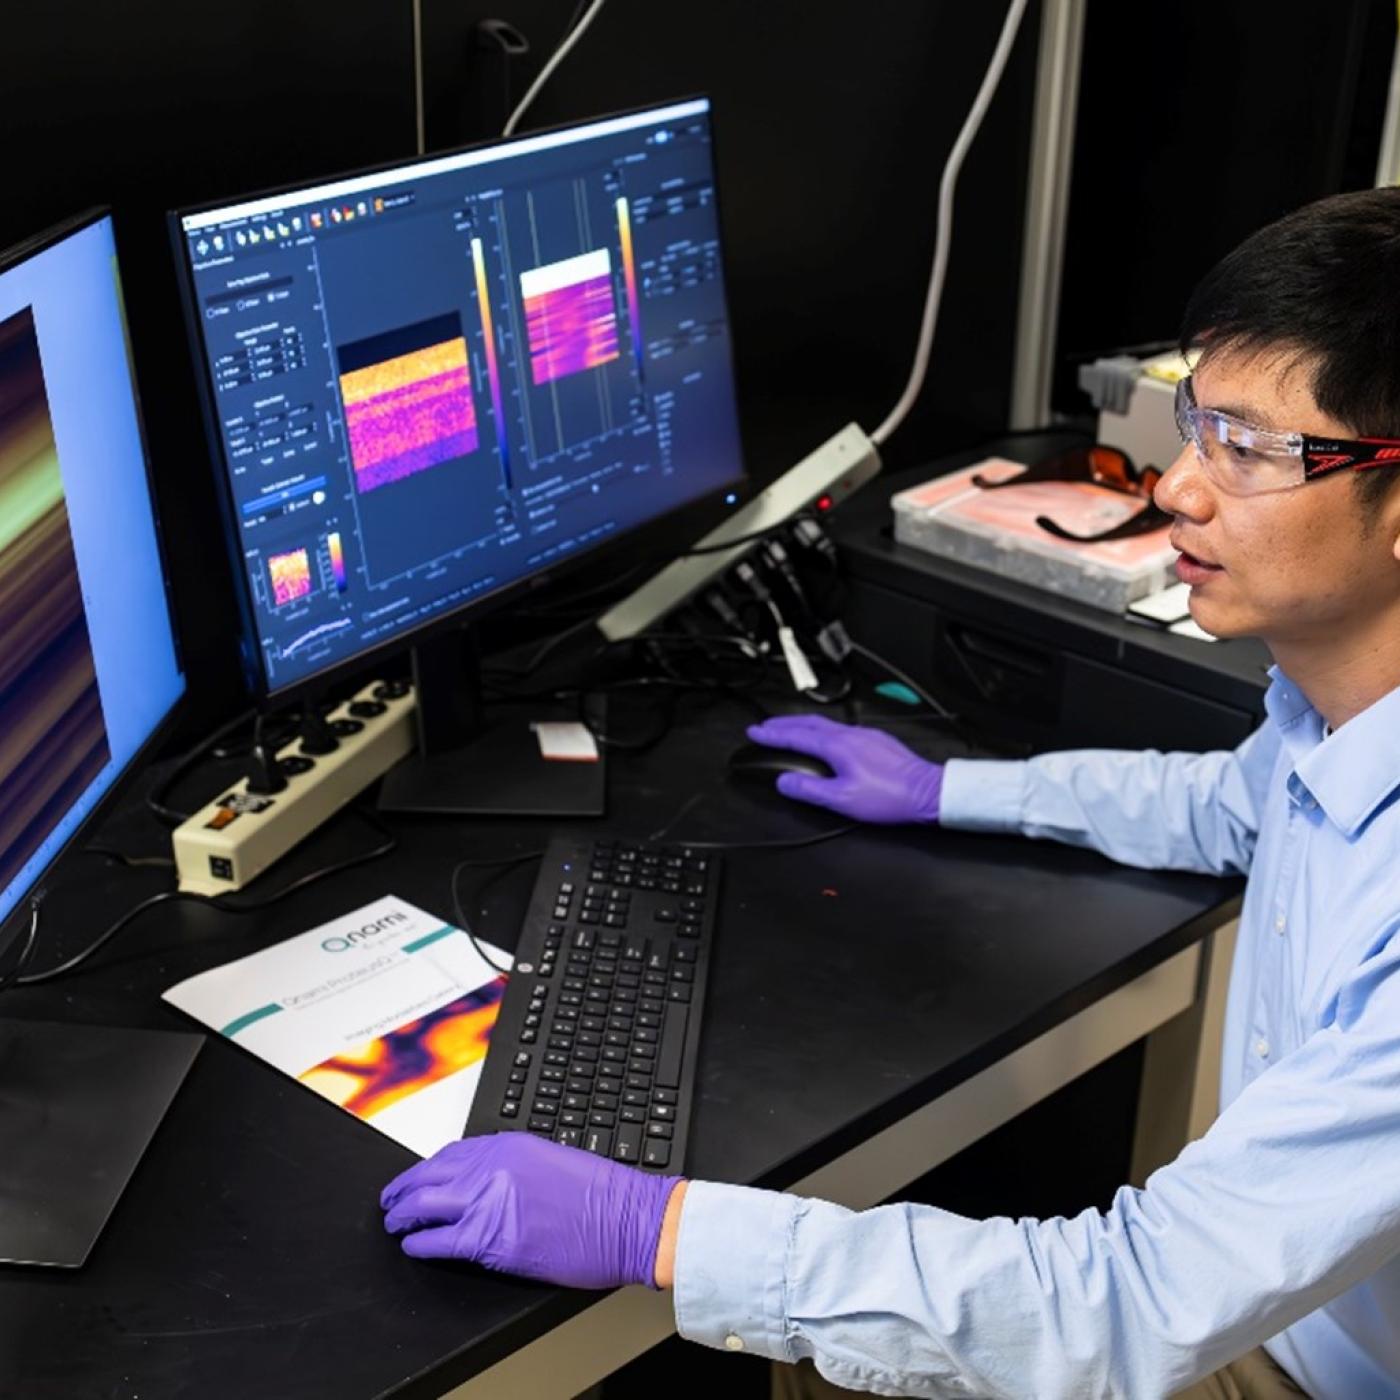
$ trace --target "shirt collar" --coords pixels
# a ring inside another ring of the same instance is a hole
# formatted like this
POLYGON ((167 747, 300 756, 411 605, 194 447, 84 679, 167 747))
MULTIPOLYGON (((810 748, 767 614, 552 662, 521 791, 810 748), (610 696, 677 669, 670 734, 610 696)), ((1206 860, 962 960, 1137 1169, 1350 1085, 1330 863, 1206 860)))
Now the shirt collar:
POLYGON ((1269 672, 1272 683, 1265 697, 1266 712, 1281 732, 1283 745, 1294 765, 1288 786, 1291 798, 1306 807, 1310 796, 1329 819, 1347 838, 1354 836, 1384 802, 1400 787, 1400 688, 1395 689, 1323 740, 1324 720, 1295 685, 1276 665, 1269 672))

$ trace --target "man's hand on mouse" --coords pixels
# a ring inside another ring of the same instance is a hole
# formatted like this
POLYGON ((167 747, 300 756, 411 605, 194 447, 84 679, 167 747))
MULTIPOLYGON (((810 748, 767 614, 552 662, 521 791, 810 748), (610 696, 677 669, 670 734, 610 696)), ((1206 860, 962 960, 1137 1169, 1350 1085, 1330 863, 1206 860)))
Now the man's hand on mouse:
POLYGON ((892 736, 874 728, 842 724, 816 714, 772 718, 747 729, 748 737, 755 743, 795 750, 821 759, 834 770, 830 779, 792 771, 779 776, 776 786, 786 796, 821 806, 863 822, 886 824, 938 821, 944 766, 920 758, 892 736))
POLYGON ((455 1141, 399 1175, 380 1193, 387 1231, 402 1236, 403 1252, 414 1257, 468 1260, 496 1270, 563 1285, 596 1289, 639 1283, 654 1288, 669 1281, 658 1269, 658 1249, 669 1201, 681 1177, 662 1177, 518 1131, 455 1141))

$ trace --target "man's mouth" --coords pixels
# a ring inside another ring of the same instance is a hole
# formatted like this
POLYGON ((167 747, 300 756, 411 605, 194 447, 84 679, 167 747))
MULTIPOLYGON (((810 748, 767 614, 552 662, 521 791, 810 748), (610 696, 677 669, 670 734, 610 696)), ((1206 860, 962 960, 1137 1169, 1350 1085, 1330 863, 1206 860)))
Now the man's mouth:
POLYGON ((1176 565, 1176 571, 1179 579, 1190 585, 1200 584, 1224 572, 1223 566, 1175 545, 1180 555, 1176 565))

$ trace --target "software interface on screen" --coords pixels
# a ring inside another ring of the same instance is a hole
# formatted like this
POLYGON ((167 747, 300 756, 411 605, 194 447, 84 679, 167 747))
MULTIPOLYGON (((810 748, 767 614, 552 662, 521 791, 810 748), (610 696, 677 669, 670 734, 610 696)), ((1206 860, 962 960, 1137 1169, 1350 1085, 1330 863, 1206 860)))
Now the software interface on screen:
POLYGON ((697 100, 179 218, 267 688, 288 686, 668 510, 734 483, 742 473, 722 275, 707 101, 697 100))
POLYGON ((162 570, 125 334, 111 224, 104 217, 0 273, 0 920, 26 896, 52 858, 161 722, 183 690, 162 570))

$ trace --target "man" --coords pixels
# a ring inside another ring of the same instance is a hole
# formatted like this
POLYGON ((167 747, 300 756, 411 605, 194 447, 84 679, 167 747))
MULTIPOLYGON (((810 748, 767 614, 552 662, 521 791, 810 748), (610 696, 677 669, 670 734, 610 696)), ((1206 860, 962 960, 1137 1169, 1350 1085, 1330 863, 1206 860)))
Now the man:
POLYGON ((386 1188, 387 1224, 411 1255, 453 1255, 565 1283, 672 1285, 681 1335, 790 1362, 808 1357, 837 1385, 892 1394, 1045 1397, 1191 1395, 1195 1397, 1400 1397, 1400 717, 1400 489, 1389 467, 1400 461, 1400 188, 1322 200, 1257 233, 1209 273, 1187 309, 1181 342, 1202 352, 1177 401, 1185 447, 1157 487, 1197 623, 1219 637, 1261 636, 1276 658, 1264 724, 1234 753, 1060 753, 1022 762, 925 763, 888 736, 810 716, 767 721, 752 737, 825 758, 835 777, 782 776, 784 793, 871 821, 916 821, 1070 841, 1136 866, 1249 873, 1223 1048, 1221 1114, 1211 1130, 1145 1184, 1073 1219, 969 1221, 926 1206, 891 1206, 856 1214, 818 1201, 701 1182, 663 1181, 520 1135, 453 1145, 386 1188))

